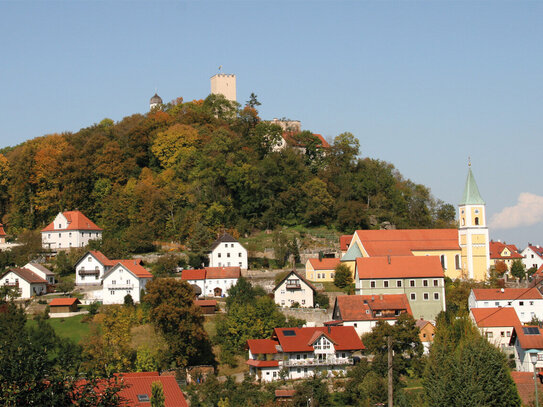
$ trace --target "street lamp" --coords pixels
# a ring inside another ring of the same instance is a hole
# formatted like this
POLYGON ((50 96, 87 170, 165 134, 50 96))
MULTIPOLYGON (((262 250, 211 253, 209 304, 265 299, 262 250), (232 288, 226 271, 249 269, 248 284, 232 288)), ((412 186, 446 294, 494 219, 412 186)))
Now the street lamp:
POLYGON ((539 407, 538 392, 536 376, 536 364, 538 360, 538 355, 539 351, 535 349, 532 349, 526 352, 530 353, 529 354, 531 362, 532 363, 534 368, 534 372, 533 376, 535 389, 535 403, 536 407, 539 407))

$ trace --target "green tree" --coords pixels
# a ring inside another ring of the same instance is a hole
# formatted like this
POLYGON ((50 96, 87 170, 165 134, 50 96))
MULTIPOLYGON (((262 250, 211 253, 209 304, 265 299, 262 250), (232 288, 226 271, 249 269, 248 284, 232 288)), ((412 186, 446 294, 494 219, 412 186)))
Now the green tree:
POLYGON ((164 407, 165 405, 165 397, 162 383, 159 381, 155 382, 153 382, 151 386, 151 407, 164 407))
POLYGON ((335 269, 334 280, 334 284, 338 287, 343 289, 350 286, 353 282, 352 274, 350 269, 347 265, 339 263, 335 269))
POLYGON ((512 264, 511 267, 511 275, 517 278, 522 281, 526 276, 526 272, 524 264, 520 259, 515 259, 512 264))
POLYGON ((58 277, 63 277, 72 274, 74 271, 73 265, 70 261, 68 254, 64 251, 60 251, 55 258, 54 267, 54 271, 58 277))
POLYGON ((226 298, 226 303, 227 309, 234 305, 248 304, 252 304, 256 301, 257 297, 266 296, 266 292, 262 287, 258 286, 253 286, 250 281, 242 276, 238 280, 235 285, 228 289, 228 295, 226 298))
POLYGON ((467 316, 460 317, 450 312, 440 314, 437 322, 434 340, 423 377, 423 384, 428 406, 520 406, 521 402, 515 385, 511 377, 504 354, 485 339, 467 316))
POLYGON ((325 375, 317 374, 312 377, 295 384, 295 390, 296 392, 292 401, 294 406, 301 407, 305 407, 309 405, 316 407, 331 407, 332 404, 326 381, 324 379, 325 375))

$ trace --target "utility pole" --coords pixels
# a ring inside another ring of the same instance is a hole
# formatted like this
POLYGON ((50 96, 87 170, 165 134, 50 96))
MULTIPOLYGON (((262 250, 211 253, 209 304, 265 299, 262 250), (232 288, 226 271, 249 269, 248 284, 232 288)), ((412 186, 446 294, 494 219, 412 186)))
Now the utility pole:
POLYGON ((393 407, 393 360, 392 341, 392 337, 388 335, 387 339, 388 351, 388 407, 393 407))

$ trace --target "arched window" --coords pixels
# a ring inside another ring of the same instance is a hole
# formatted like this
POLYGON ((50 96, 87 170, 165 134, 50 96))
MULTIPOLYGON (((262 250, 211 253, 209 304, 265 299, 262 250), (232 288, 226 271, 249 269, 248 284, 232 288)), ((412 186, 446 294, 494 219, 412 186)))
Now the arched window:
POLYGON ((475 217, 475 225, 479 225, 479 218, 477 217, 475 217))
POLYGON ((458 253, 456 256, 455 254, 455 266, 457 270, 461 269, 460 256, 458 253))

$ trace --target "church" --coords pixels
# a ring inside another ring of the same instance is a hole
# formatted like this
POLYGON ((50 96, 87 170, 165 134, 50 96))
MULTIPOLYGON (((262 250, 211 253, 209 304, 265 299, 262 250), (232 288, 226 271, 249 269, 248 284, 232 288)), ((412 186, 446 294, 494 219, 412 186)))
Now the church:
POLYGON ((458 229, 421 229, 399 230, 358 230, 351 236, 342 236, 341 240, 345 243, 345 252, 341 259, 341 263, 347 265, 355 275, 356 258, 373 257, 414 256, 435 256, 439 257, 445 276, 454 279, 472 279, 478 281, 482 281, 486 279, 490 265, 489 244, 489 234, 486 222, 486 207, 480 193, 469 165, 463 197, 458 207, 458 229))

